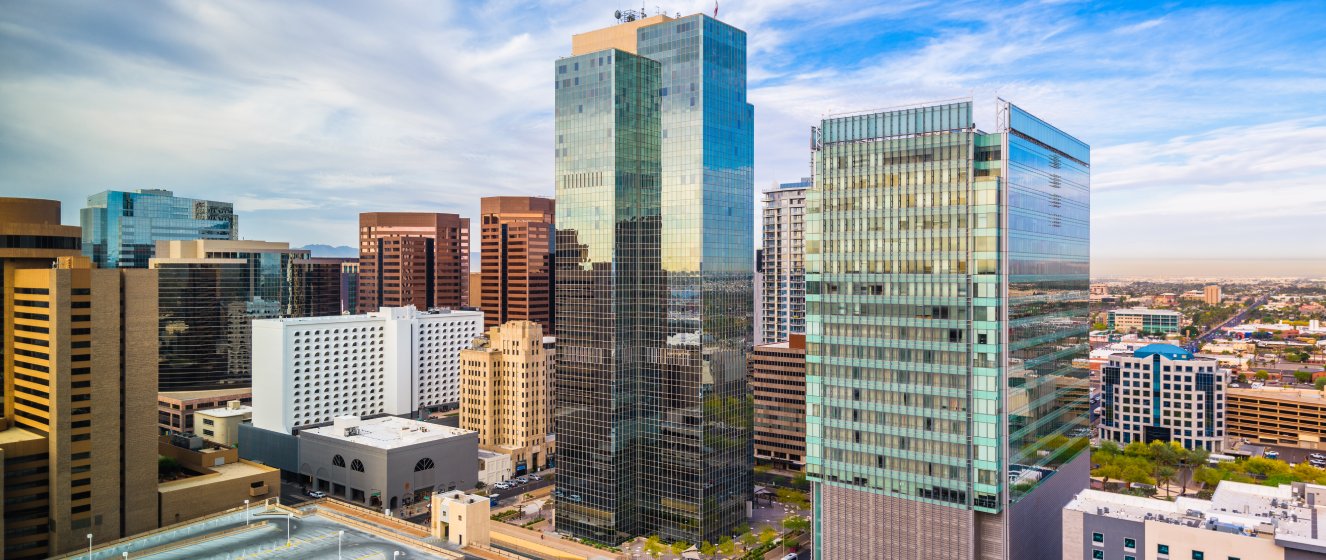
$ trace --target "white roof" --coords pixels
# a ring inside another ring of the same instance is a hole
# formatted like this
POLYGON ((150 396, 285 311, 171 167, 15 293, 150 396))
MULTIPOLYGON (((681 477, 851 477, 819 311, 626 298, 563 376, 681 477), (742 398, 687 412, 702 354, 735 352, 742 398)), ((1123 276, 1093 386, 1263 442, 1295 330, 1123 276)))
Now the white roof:
POLYGON ((393 449, 433 441, 439 441, 478 432, 391 416, 359 421, 351 435, 346 435, 345 427, 338 427, 336 424, 301 430, 301 434, 314 434, 325 437, 352 442, 382 449, 393 449))
POLYGON ((253 411, 253 407, 248 405, 243 405, 238 408, 234 409, 223 407, 200 410, 195 411, 195 414, 204 414, 210 416, 221 418, 231 417, 245 415, 251 415, 253 411))

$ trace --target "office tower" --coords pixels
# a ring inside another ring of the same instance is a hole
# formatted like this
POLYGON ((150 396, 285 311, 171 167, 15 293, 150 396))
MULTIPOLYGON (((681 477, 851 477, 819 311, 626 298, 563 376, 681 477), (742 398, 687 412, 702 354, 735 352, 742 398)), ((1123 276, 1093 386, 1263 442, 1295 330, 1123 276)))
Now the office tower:
POLYGON ((481 278, 479 286, 471 285, 471 289, 480 291, 480 304, 489 328, 517 320, 538 322, 546 333, 553 333, 552 293, 553 285, 552 251, 554 231, 554 200, 534 197, 486 197, 481 199, 481 278))
POLYGON ((15 311, 5 321, 11 324, 4 346, 14 350, 5 370, 5 385, 12 390, 4 397, 5 429, 0 435, 0 453, 4 459, 4 558, 42 558, 87 546, 87 533, 101 543, 156 527, 156 274, 145 270, 101 270, 82 255, 59 257, 54 268, 15 269, 2 294, 7 308, 15 311))
POLYGON ((539 324, 531 321, 513 321, 487 330, 486 335, 475 339, 473 348, 460 351, 461 373, 461 387, 460 428, 478 431, 480 448, 510 455, 517 476, 544 468, 550 453, 548 410, 548 365, 543 345, 542 329, 539 324))
POLYGON ((715 541, 746 521, 745 510, 751 494, 750 409, 745 383, 745 356, 752 342, 753 266, 752 106, 745 101, 745 32, 700 14, 679 18, 627 14, 620 25, 572 37, 572 55, 555 62, 557 231, 556 252, 557 369, 555 391, 559 489, 582 500, 559 507, 557 530, 607 543, 655 533, 668 540, 715 541))
POLYGON ((1203 292, 1203 302, 1208 305, 1217 306, 1221 304, 1222 298, 1222 290, 1220 285, 1209 285, 1204 287, 1203 292))
POLYGON ((751 388, 754 404, 754 454, 756 459, 774 463, 789 470, 803 470, 805 463, 806 435, 805 377, 806 373, 805 352, 805 335, 793 333, 787 341, 755 346, 751 356, 751 388))
POLYGON ((991 134, 975 129, 970 101, 830 117, 813 132, 814 184, 807 197, 807 464, 815 489, 813 516, 817 559, 1057 559, 1060 509, 1087 482, 1086 402, 1088 374, 1073 361, 1087 362, 1089 319, 1089 146, 1005 101, 998 104, 999 129, 991 134))
POLYGON ((162 241, 148 266, 158 271, 160 321, 160 392, 241 388, 250 385, 252 319, 264 318, 339 315, 340 264, 333 259, 311 259, 309 250, 290 249, 287 243, 257 241, 197 240, 189 241, 162 241))
POLYGON ((342 259, 341 265, 340 288, 341 314, 356 314, 358 307, 358 287, 359 265, 358 258, 353 259, 342 259))
POLYGON ((762 283, 758 335, 762 343, 786 341, 791 334, 805 334, 805 264, 804 224, 806 191, 813 185, 809 177, 798 182, 781 184, 776 188, 764 191, 762 207, 763 217, 762 230, 763 242, 760 271, 762 283))
POLYGON ((1218 367, 1217 359, 1198 358, 1188 351, 1170 344, 1150 344, 1129 353, 1118 353, 1110 356, 1108 364, 1102 368, 1103 412, 1100 423, 1100 438, 1125 445, 1134 441, 1149 443, 1153 441, 1176 442, 1190 449, 1199 448, 1218 453, 1223 449, 1225 430, 1225 372, 1218 367))
POLYGON ((1133 332, 1139 332, 1147 334, 1162 334, 1178 332, 1183 316, 1177 311, 1142 308, 1110 309, 1107 314, 1107 327, 1111 330, 1128 333, 1133 332))
POLYGON ((424 310, 442 307, 459 308, 467 305, 469 298, 469 229, 469 219, 453 214, 425 213, 361 213, 359 225, 359 311, 370 311, 385 307, 402 307, 408 305, 424 310))
POLYGON ((427 312, 406 308, 384 308, 367 314, 255 320, 252 326, 254 427, 288 434, 305 425, 328 422, 341 415, 406 414, 453 405, 458 402, 460 377, 459 355, 481 332, 483 320, 481 312, 446 310, 427 312))
POLYGON ((102 268, 147 268, 149 261, 155 254, 157 241, 208 239, 231 240, 238 239, 237 219, 231 203, 176 197, 170 190, 140 189, 135 191, 104 191, 87 198, 87 207, 80 211, 83 239, 83 252, 102 268))

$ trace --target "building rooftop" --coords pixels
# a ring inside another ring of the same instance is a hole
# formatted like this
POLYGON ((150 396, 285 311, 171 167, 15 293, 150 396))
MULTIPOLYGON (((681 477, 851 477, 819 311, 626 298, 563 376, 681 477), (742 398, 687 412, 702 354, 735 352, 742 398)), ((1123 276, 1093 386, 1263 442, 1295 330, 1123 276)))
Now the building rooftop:
POLYGON ((343 416, 335 419, 332 425, 301 430, 300 435, 311 434, 355 443, 382 449, 393 449, 433 441, 439 441, 478 432, 403 418, 389 416, 365 420, 354 416, 343 416))
POLYGON ((206 467, 213 472, 160 483, 158 487, 159 492, 170 492, 207 485, 227 480, 239 479, 278 470, 272 467, 242 460, 238 462, 206 467))
POLYGON ((183 401, 202 399, 214 399, 219 397, 242 396, 251 396, 251 389, 247 387, 242 388, 209 390, 185 391, 177 391, 163 392, 158 394, 158 400, 165 399, 183 401))
MULTIPOLYGON (((1305 490, 1296 490, 1294 485, 1267 486, 1227 481, 1220 483, 1210 501, 1181 496, 1172 502, 1156 499, 1092 490, 1083 490, 1064 508, 1077 511, 1132 521, 1156 521, 1212 530, 1223 529, 1252 536, 1273 536, 1278 539, 1289 538, 1302 542, 1311 542, 1319 546, 1326 545, 1326 540, 1313 538, 1314 526, 1317 534, 1326 536, 1326 512, 1314 511, 1305 498, 1305 492, 1320 495, 1326 491, 1326 486, 1302 485, 1305 490)), ((1318 510, 1326 507, 1316 504, 1318 510)))
POLYGON ((236 408, 222 407, 206 409, 196 410, 194 414, 204 414, 219 418, 223 418, 247 415, 251 415, 253 411, 253 407, 248 405, 243 405, 236 408))
POLYGON ((0 430, 0 446, 8 444, 12 444, 24 442, 34 442, 46 439, 46 436, 20 427, 12 426, 4 430, 0 430))
POLYGON ((1153 309, 1144 307, 1138 307, 1134 308, 1117 309, 1109 311, 1110 313, 1119 314, 1145 314, 1168 315, 1172 315, 1177 316, 1181 315, 1178 311, 1157 309, 1153 309))
POLYGON ((1169 344, 1150 344, 1134 350, 1133 357, 1138 358, 1143 358, 1158 355, 1170 360, 1190 360, 1194 359, 1194 355, 1189 351, 1177 346, 1169 344))
POLYGON ((1230 396, 1242 396, 1291 401, 1302 403, 1307 403, 1319 406, 1326 406, 1326 392, 1309 389, 1300 389, 1280 387, 1240 388, 1231 387, 1227 391, 1230 396))
POLYGON ((268 322, 275 322, 287 325, 315 325, 360 322, 377 319, 422 319, 448 317, 482 317, 482 311, 458 310, 447 308, 439 308, 426 311, 419 311, 412 306, 401 307, 383 308, 379 311, 353 315, 336 315, 309 317, 267 319, 255 320, 255 323, 268 322))

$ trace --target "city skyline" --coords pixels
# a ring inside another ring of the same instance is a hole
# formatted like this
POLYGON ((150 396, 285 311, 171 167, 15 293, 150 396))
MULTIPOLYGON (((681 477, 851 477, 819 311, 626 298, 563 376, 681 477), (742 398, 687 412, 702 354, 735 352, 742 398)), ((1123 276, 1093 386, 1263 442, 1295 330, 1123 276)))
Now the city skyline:
MULTIPOLYGON (((42 196, 63 201, 65 223, 75 223, 86 197, 106 189, 165 188, 185 197, 233 202, 244 217, 244 238, 353 246, 357 213, 417 209, 476 217, 481 195, 552 195, 552 102, 543 68, 548 56, 566 52, 571 33, 610 22, 614 3, 508 9, 499 5, 384 6, 380 7, 247 5, 79 10, 58 13, 33 5, 6 10, 1 38, 13 56, 0 75, 7 99, 0 131, 5 153, 0 194, 42 196)), ((1171 4, 1161 7, 1009 4, 1002 10, 961 3, 892 6, 728 0, 718 17, 751 33, 750 99, 758 107, 755 190, 806 175, 805 138, 820 114, 965 96, 974 98, 978 127, 992 131, 994 96, 1021 100, 1030 111, 1081 133, 1095 154, 1093 275, 1313 276, 1326 274, 1326 250, 1311 242, 1311 216, 1320 215, 1326 196, 1309 182, 1322 171, 1326 122, 1313 105, 1326 91, 1319 68, 1293 63, 1326 53, 1326 39, 1310 34, 1322 6, 1291 2, 1254 6, 1171 4), (1296 238, 1307 242, 1267 245, 1263 240, 1296 238), (1229 266, 1255 256, 1258 267, 1229 266)), ((690 1, 664 6, 670 13, 712 12, 712 2, 690 1)))

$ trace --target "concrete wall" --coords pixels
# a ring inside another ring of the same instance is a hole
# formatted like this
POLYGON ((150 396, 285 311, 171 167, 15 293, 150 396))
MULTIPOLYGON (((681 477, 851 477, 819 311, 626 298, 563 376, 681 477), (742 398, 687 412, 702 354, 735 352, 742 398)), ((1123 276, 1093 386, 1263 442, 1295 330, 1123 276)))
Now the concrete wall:
POLYGON ((1062 510, 1076 495, 1088 486, 1090 462, 1089 450, 1084 450, 1072 461, 1061 466, 1057 472, 1035 488, 1032 492, 1010 507, 1007 512, 1010 518, 1008 551, 1011 558, 1034 560, 1057 560, 1062 552, 1062 510))
POLYGON ((364 504, 370 507, 392 507, 392 498, 396 498, 395 507, 403 506, 416 490, 429 487, 438 492, 456 489, 463 490, 473 489, 477 481, 477 459, 478 453, 477 434, 469 433, 445 439, 404 446, 388 450, 306 432, 298 437, 300 467, 297 472, 314 479, 343 485, 345 498, 354 502, 352 489, 364 491, 364 504), (424 458, 432 459, 435 468, 419 472, 413 470, 417 463, 424 458), (364 472, 353 471, 351 466, 356 458, 364 464, 364 472), (345 467, 333 466, 333 457, 338 454, 344 458, 345 467), (372 492, 381 492, 381 504, 373 504, 372 492))
POLYGON ((258 428, 250 424, 240 424, 239 429, 239 448, 240 458, 268 465, 292 473, 298 472, 300 467, 298 445, 296 437, 292 435, 258 428))
MULTIPOLYGON (((246 499, 255 504, 264 499, 279 495, 280 481, 280 470, 272 468, 248 469, 255 472, 241 476, 233 476, 229 473, 210 473, 184 481, 190 483, 185 487, 174 487, 170 484, 163 485, 158 492, 158 526, 165 526, 190 520, 236 507, 241 507, 246 499)), ((254 467, 255 463, 241 462, 237 464, 254 467)))
MULTIPOLYGON (((1122 558, 1126 555, 1141 558, 1148 554, 1155 555, 1154 546, 1149 545, 1146 537, 1146 528, 1142 522, 1116 518, 1092 513, 1072 512, 1076 514, 1080 522, 1072 541, 1079 544, 1075 549, 1069 550, 1066 544, 1063 548, 1064 560, 1091 559, 1092 550, 1102 550, 1107 558, 1122 558), (1137 548, 1129 552, 1124 547, 1124 542, 1126 538, 1136 539, 1137 548), (1104 541, 1099 547, 1093 541, 1093 533, 1101 533, 1104 541)), ((1064 535, 1065 543, 1069 541, 1068 535, 1064 535)), ((1172 556, 1176 558, 1188 558, 1188 556, 1172 556)))

